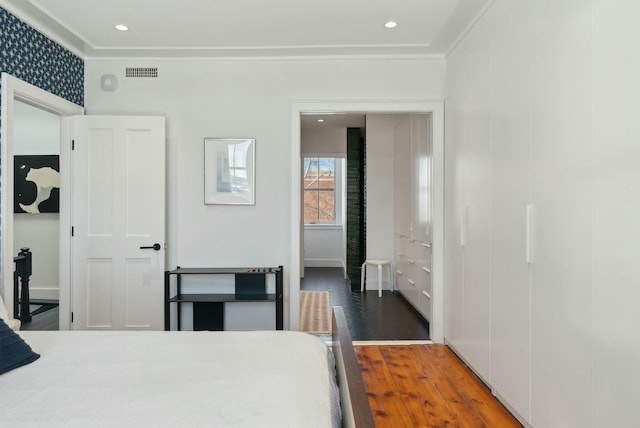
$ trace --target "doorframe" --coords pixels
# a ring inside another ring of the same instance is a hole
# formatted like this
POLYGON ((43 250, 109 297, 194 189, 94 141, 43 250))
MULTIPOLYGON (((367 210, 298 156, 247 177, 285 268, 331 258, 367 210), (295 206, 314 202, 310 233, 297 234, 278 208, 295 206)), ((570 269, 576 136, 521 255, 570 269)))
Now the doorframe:
POLYGON ((71 124, 65 117, 84 114, 84 108, 4 72, 1 78, 0 155, 0 277, 4 285, 3 296, 7 306, 9 316, 13 318, 13 280, 14 234, 13 209, 14 191, 13 187, 14 165, 14 102, 19 101, 60 116, 61 120, 60 151, 60 213, 59 280, 59 330, 66 330, 70 329, 71 319, 71 215, 71 124))
POLYGON ((388 114, 427 113, 432 115, 431 137, 433 144, 433 235, 432 250, 433 260, 432 295, 433 299, 432 316, 430 322, 430 337, 434 342, 443 343, 444 339, 444 100, 421 100, 409 102, 355 102, 335 100, 292 101, 291 133, 292 137, 291 152, 291 193, 291 260, 289 272, 289 330, 299 330, 299 297, 302 250, 301 245, 302 222, 301 213, 301 145, 300 118, 301 114, 341 113, 388 114))

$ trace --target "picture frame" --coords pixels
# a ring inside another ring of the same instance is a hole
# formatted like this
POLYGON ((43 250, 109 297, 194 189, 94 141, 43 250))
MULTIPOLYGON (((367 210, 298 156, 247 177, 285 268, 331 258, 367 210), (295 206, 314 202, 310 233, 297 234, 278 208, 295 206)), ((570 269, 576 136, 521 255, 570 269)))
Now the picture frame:
POLYGON ((204 138, 204 205, 255 205, 255 138, 204 138))
POLYGON ((59 155, 14 155, 14 213, 27 213, 31 214, 52 213, 59 213, 60 170, 59 165, 59 155))

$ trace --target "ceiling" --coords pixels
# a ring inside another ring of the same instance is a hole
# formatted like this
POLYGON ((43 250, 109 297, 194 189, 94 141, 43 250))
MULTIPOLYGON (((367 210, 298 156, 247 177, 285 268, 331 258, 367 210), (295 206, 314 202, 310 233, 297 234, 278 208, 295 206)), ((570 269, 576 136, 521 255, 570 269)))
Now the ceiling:
POLYGON ((327 113, 323 114, 302 114, 300 118, 301 120, 301 129, 305 132, 314 132, 323 131, 329 128, 359 128, 364 129, 366 121, 365 114, 337 113, 327 113))
POLYGON ((493 0, 0 0, 0 5, 83 57, 220 57, 366 55, 446 55, 460 38, 493 0), (129 27, 129 31, 121 32, 114 29, 114 25, 122 23, 129 27), (384 23, 391 20, 398 22, 395 29, 386 29, 384 23))

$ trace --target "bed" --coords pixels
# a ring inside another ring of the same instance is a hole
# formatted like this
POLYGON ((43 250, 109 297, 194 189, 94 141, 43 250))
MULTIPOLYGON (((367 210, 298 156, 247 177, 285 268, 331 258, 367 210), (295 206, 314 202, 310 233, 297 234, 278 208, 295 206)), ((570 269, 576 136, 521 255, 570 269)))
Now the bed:
POLYGON ((304 333, 287 331, 251 332, 188 332, 23 331, 18 334, 41 357, 34 362, 0 375, 0 426, 46 427, 200 427, 374 427, 359 369, 341 308, 332 309, 334 327, 333 350, 318 338, 304 333))

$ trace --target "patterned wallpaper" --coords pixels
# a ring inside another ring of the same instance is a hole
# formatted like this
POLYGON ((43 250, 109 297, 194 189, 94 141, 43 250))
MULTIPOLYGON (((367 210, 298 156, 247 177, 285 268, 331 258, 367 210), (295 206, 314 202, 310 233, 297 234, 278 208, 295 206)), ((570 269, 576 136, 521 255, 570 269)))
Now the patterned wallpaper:
POLYGON ((25 23, 4 9, 0 7, 0 72, 7 72, 18 78, 79 105, 84 106, 84 61, 69 51, 25 23))
POLYGON ((0 71, 10 73, 16 77, 79 105, 84 106, 84 61, 60 45, 45 36, 4 9, 0 7, 0 71))

